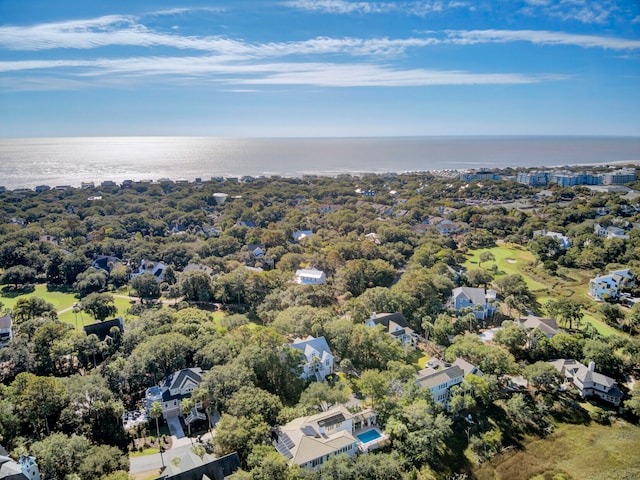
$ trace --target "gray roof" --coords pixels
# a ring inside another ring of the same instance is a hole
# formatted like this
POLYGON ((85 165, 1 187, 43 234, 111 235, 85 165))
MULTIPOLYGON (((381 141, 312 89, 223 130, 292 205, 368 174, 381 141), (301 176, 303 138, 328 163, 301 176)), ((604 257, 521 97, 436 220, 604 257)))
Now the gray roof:
POLYGON ((484 305, 486 301, 487 292, 484 288, 466 287, 457 287, 452 291, 452 295, 454 299, 455 299, 461 296, 468 298, 473 304, 484 305))
POLYGON ((429 368, 419 371, 416 381, 421 387, 431 388, 449 381, 455 378, 462 377, 464 376, 464 371, 457 364, 440 370, 434 370, 429 368))
POLYGON ((310 336, 303 340, 298 339, 288 346, 301 350, 304 354, 308 346, 318 351, 321 355, 325 352, 331 355, 331 351, 326 340, 324 336, 316 338, 310 336))
POLYGON ((0 329, 7 329, 12 327, 12 320, 11 316, 7 315, 6 316, 0 317, 0 329))

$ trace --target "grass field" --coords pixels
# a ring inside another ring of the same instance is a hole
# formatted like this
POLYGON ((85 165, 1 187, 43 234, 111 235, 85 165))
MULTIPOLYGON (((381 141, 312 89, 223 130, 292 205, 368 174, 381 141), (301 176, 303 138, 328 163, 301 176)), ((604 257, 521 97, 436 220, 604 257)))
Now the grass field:
POLYGON ((478 268, 479 255, 486 251, 492 252, 496 260, 482 263, 481 267, 489 269, 495 263, 498 273, 495 278, 518 273, 522 276, 530 290, 535 296, 541 313, 545 314, 542 307, 550 299, 570 298, 579 302, 585 306, 583 321, 591 324, 602 335, 606 336, 616 334, 626 335, 627 333, 608 325, 603 321, 597 311, 598 304, 587 295, 589 279, 593 276, 591 272, 582 270, 563 268, 558 268, 558 275, 552 276, 538 268, 531 266, 535 259, 532 253, 518 246, 503 244, 490 249, 481 249, 470 252, 464 267, 468 269, 478 268))
POLYGON ((567 480, 628 480, 640 478, 640 457, 637 452, 640 441, 640 427, 623 421, 619 421, 609 426, 592 423, 588 425, 578 425, 564 424, 559 426, 554 433, 544 439, 536 439, 526 442, 524 448, 514 453, 504 454, 476 468, 473 472, 479 480, 523 480, 527 479, 544 480, 548 479, 567 480))
POLYGON ((484 262, 480 266, 483 268, 489 268, 492 264, 496 264, 498 268, 498 273, 497 278, 504 276, 518 273, 522 275, 531 291, 542 290, 546 290, 549 286, 534 278, 530 275, 526 275, 525 271, 529 264, 536 261, 532 253, 522 248, 508 245, 501 245, 490 249, 482 249, 471 252, 467 261, 463 266, 468 269, 478 268, 480 254, 487 251, 491 252, 495 258, 495 261, 484 262))
MULTIPOLYGON (((14 308, 14 307, 19 298, 28 298, 33 296, 41 298, 53 305, 58 313, 58 317, 62 322, 67 323, 75 327, 76 323, 76 315, 72 309, 74 303, 79 301, 74 293, 52 290, 48 290, 47 286, 43 284, 37 284, 33 292, 24 293, 16 295, 8 294, 5 292, 0 292, 0 300, 6 308, 14 308)), ((116 316, 122 316, 126 319, 126 313, 131 305, 131 300, 119 294, 114 294, 115 306, 118 310, 116 316)), ((78 328, 94 322, 94 319, 86 313, 79 313, 77 316, 77 322, 78 328)))

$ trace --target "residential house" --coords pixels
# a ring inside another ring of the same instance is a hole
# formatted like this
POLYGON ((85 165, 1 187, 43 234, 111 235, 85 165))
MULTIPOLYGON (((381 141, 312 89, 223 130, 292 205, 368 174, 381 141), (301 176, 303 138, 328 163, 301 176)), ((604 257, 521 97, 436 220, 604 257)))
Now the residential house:
POLYGON ((571 245, 570 239, 566 236, 558 232, 543 230, 537 230, 533 232, 533 238, 540 236, 547 236, 552 238, 558 241, 560 247, 565 250, 569 248, 571 245))
POLYGON ((40 472, 35 457, 22 454, 17 462, 10 457, 4 448, 0 445, 0 480, 41 480, 40 472))
POLYGON ((445 219, 438 223, 436 226, 437 231, 441 234, 445 235, 461 233, 466 231, 470 228, 466 223, 462 222, 455 222, 445 219))
POLYGON ((83 327, 84 330, 87 335, 95 334, 100 341, 104 341, 108 338, 112 328, 115 327, 119 329, 121 333, 124 333, 124 324, 122 316, 114 319, 94 323, 83 327))
MULTIPOLYGON (((145 396, 147 409, 150 409, 153 402, 160 402, 163 408, 163 414, 164 418, 181 415, 180 403, 183 399, 191 397, 192 392, 200 383, 204 372, 200 367, 195 367, 177 371, 169 375, 157 386, 147 388, 145 396)), ((204 419, 204 414, 200 413, 199 418, 204 419)))
POLYGON ((298 242, 304 239, 309 238, 314 234, 311 230, 298 230, 292 234, 292 237, 294 241, 298 242))
POLYGON ((266 246, 263 244, 250 244, 246 246, 248 251, 254 259, 263 258, 266 252, 266 246))
POLYGON ((123 261, 117 257, 113 256, 103 255, 94 255, 93 260, 92 267, 99 270, 103 270, 109 273, 115 266, 123 264, 123 261))
POLYGON ((288 346, 299 350, 303 353, 305 360, 303 373, 301 377, 307 379, 315 379, 318 381, 324 381, 326 376, 333 373, 334 365, 334 358, 324 336, 316 338, 309 336, 304 339, 296 338, 293 343, 288 346))
POLYGON ((304 468, 315 468, 327 461, 333 456, 340 454, 345 454, 351 457, 357 453, 361 444, 367 443, 367 449, 360 448, 361 452, 388 443, 388 436, 375 427, 376 413, 370 410, 357 414, 353 414, 343 406, 337 406, 324 412, 310 416, 297 418, 273 431, 272 438, 272 443, 278 452, 287 459, 290 465, 298 465, 304 468), (360 440, 357 435, 361 434, 366 430, 376 432, 374 441, 365 442, 360 440))
POLYGON ((410 328, 409 324, 402 313, 378 313, 374 312, 368 320, 365 320, 365 326, 374 327, 381 325, 384 329, 387 332, 401 343, 403 347, 415 347, 417 343, 417 336, 414 330, 410 328))
POLYGON ((451 387, 462 383, 466 372, 458 365, 450 365, 437 361, 433 361, 428 363, 427 367, 419 371, 417 375, 416 382, 420 387, 427 388, 431 391, 434 401, 438 402, 447 407, 450 394, 451 387))
POLYGON ((184 267, 183 272, 184 273, 186 273, 192 271, 201 271, 206 273, 207 275, 212 276, 215 274, 214 270, 210 267, 206 265, 202 264, 195 264, 191 263, 184 267))
POLYGON ((536 330, 540 330, 547 338, 551 338, 560 332, 559 328, 556 321, 552 319, 547 318, 543 318, 531 315, 520 318, 520 325, 531 333, 536 330))
POLYGON ((250 220, 240 220, 234 225, 238 227, 256 228, 257 226, 255 222, 250 220))
POLYGON ((9 314, 4 316, 0 317, 0 348, 7 346, 13 338, 14 335, 13 330, 13 325, 12 318, 9 314))
POLYGON ((455 310, 456 314, 460 314, 465 308, 471 308, 478 319, 483 320, 492 316, 496 309, 497 299, 495 290, 489 289, 470 287, 458 287, 454 289, 446 307, 455 310))
POLYGON ((240 468, 240 459, 238 453, 234 452, 223 457, 217 458, 205 453, 201 456, 197 455, 191 447, 185 454, 172 460, 162 472, 155 480, 223 480, 229 477, 240 468))
POLYGON ((315 268, 310 269, 300 269, 296 271, 295 276, 295 282, 299 284, 308 285, 317 285, 326 283, 326 274, 322 271, 315 268))
POLYGON ((595 371, 595 362, 590 362, 588 367, 573 359, 557 359, 549 362, 564 376, 566 385, 571 385, 578 389, 582 397, 590 397, 595 396, 616 406, 619 406, 623 397, 623 393, 619 389, 616 382, 613 378, 606 376, 595 371))
POLYGON ((589 281, 589 295, 593 298, 600 301, 608 299, 617 299, 620 293, 620 289, 633 287, 636 279, 630 269, 620 269, 622 270, 611 271, 609 274, 595 277, 589 281))
POLYGON ((606 227, 601 226, 600 224, 596 223, 594 226, 594 232, 598 237, 605 238, 613 238, 628 239, 629 235, 626 234, 624 229, 613 225, 606 227))
POLYGON ((131 274, 131 278, 148 273, 152 274, 158 283, 162 282, 164 278, 164 274, 168 266, 162 262, 156 262, 145 260, 143 259, 137 271, 131 274))

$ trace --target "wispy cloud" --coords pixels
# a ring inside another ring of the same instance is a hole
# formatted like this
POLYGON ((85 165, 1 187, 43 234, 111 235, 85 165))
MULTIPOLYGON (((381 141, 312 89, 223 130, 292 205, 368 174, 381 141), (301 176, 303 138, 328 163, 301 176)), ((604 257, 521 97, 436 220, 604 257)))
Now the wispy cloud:
POLYGON ((537 45, 556 45, 575 46, 585 48, 599 48, 617 50, 631 50, 640 48, 640 40, 632 40, 612 37, 574 34, 559 32, 531 30, 473 30, 469 31, 459 30, 451 30, 446 32, 447 36, 445 42, 449 42, 462 45, 469 45, 485 43, 527 42, 537 45))
MULTIPOLYGON (((558 18, 564 21, 572 21, 587 24, 604 24, 614 20, 631 20, 625 17, 625 12, 619 7, 620 3, 613 0, 525 0, 528 8, 522 9, 520 12, 531 15, 543 15, 558 18)), ((637 15, 637 3, 635 9, 637 15)))
POLYGON ((318 12, 328 14, 377 14, 393 12, 397 12, 422 17, 449 9, 465 7, 472 8, 468 2, 453 0, 448 2, 439 0, 407 1, 386 2, 366 1, 332 0, 292 0, 284 3, 289 7, 312 12, 318 12))
MULTIPOLYGON (((25 70, 55 71, 63 69, 68 77, 77 80, 92 78, 92 85, 103 80, 111 84, 118 78, 126 78, 133 81, 153 77, 162 77, 164 81, 171 80, 190 83, 214 82, 224 85, 246 86, 253 85, 299 85, 334 87, 411 87, 445 85, 512 85, 536 83, 543 81, 564 80, 569 77, 558 75, 527 75, 516 73, 478 73, 463 71, 427 69, 405 69, 384 65, 376 65, 356 63, 344 64, 321 62, 240 63, 215 56, 197 56, 193 57, 136 57, 120 59, 104 59, 89 61, 79 61, 67 60, 0 62, 0 72, 14 72, 25 70)), ((42 89, 47 89, 46 84, 41 84, 42 89)))

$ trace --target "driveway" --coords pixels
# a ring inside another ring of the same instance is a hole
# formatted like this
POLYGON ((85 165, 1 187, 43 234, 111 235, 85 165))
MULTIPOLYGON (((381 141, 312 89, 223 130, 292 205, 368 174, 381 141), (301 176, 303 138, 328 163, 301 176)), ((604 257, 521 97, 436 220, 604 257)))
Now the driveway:
POLYGON ((184 438, 185 436, 180 420, 178 416, 173 416, 166 419, 171 435, 178 439, 184 438))

